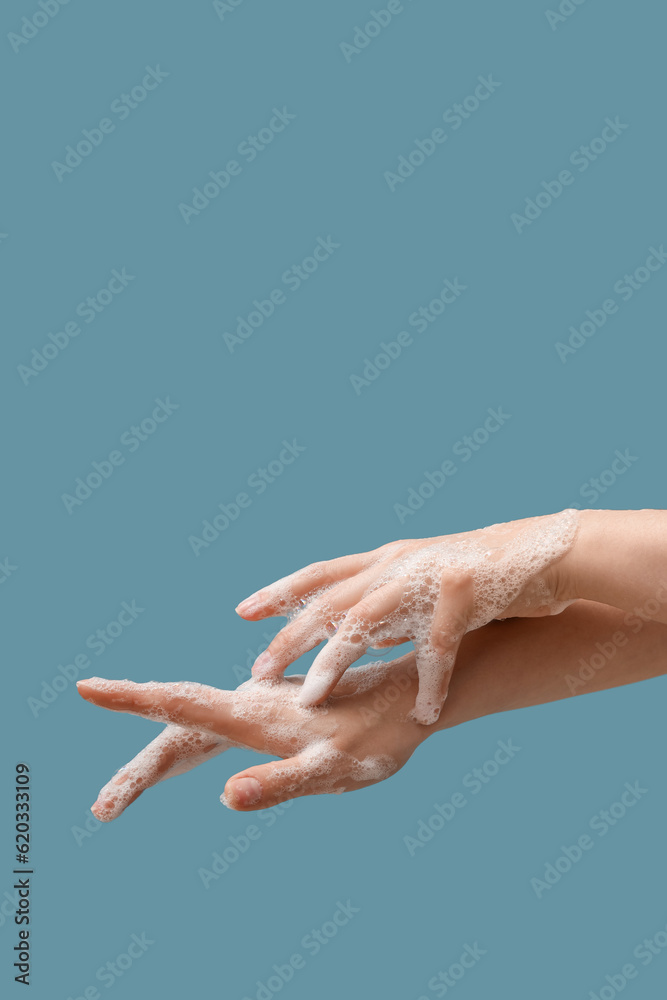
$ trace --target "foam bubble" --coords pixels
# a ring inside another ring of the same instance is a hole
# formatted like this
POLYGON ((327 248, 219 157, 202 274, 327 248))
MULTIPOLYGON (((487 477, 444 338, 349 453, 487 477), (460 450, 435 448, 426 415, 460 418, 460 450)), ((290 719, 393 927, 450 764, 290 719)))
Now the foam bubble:
MULTIPOLYGON (((453 611, 439 623, 442 630, 455 638, 502 615, 520 595, 522 614, 556 614, 570 602, 557 603, 540 575, 567 552, 576 538, 579 511, 567 509, 561 513, 445 537, 422 545, 395 543, 380 550, 363 597, 389 585, 398 593, 394 608, 372 627, 355 615, 337 613, 327 593, 335 584, 297 600, 291 593, 289 576, 281 584, 279 604, 289 618, 308 623, 305 632, 318 640, 336 636, 335 643, 354 646, 358 653, 385 639, 410 638, 416 647, 420 689, 414 716, 421 722, 434 722, 440 713, 442 680, 453 667, 454 653, 433 643, 433 620, 443 580, 450 581, 454 596, 458 585, 472 587, 472 600, 463 599, 464 615, 453 611), (310 614, 315 600, 318 614, 310 614)), ((287 794, 298 790, 306 778, 316 779, 317 791, 340 791, 346 781, 358 783, 379 781, 393 773, 399 765, 389 756, 358 757, 338 749, 334 740, 338 728, 333 718, 325 729, 312 724, 329 712, 328 705, 305 707, 297 700, 302 686, 293 678, 265 679, 250 678, 232 694, 189 681, 166 686, 174 695, 207 708, 215 707, 225 697, 234 718, 259 728, 262 744, 252 748, 294 761, 283 770, 287 794)), ((173 724, 159 701, 165 686, 152 681, 138 686, 143 694, 136 714, 169 723, 160 735, 103 788, 94 810, 98 818, 107 821, 120 813, 137 792, 166 777, 183 772, 231 747, 245 745, 204 729, 173 724), (166 754, 170 764, 168 772, 158 779, 166 754)), ((348 671, 354 693, 364 692, 388 675, 394 664, 381 661, 348 671)), ((94 678, 87 682, 100 691, 118 693, 117 683, 94 678)))
POLYGON ((394 604, 381 620, 371 625, 354 613, 336 611, 330 591, 338 586, 335 582, 298 599, 292 594, 289 576, 278 584, 278 603, 292 622, 302 622, 302 634, 314 643, 334 637, 321 686, 347 663, 352 646, 358 655, 383 640, 407 637, 415 644, 420 680, 420 721, 434 721, 439 716, 443 678, 453 669, 456 644, 462 635, 499 617, 520 597, 522 615, 556 614, 572 602, 557 602, 541 575, 571 548, 577 533, 580 512, 570 508, 562 512, 489 527, 421 543, 394 543, 379 550, 375 561, 359 576, 369 580, 358 601, 386 587, 384 595, 396 594, 394 604), (444 580, 443 594, 448 599, 438 623, 438 638, 434 642, 433 623, 444 580), (458 588, 471 590, 469 596, 461 597, 458 588), (451 640, 452 650, 447 650, 447 639, 451 640))
POLYGON ((103 787, 93 808, 94 815, 103 822, 109 821, 121 814, 137 794, 159 781, 185 772, 228 749, 232 744, 226 738, 169 723, 156 739, 127 764, 120 768, 114 777, 103 787), (165 759, 171 762, 169 769, 159 778, 165 759))
MULTIPOLYGON (((257 727, 262 737, 252 747, 205 729, 169 722, 156 739, 127 764, 103 787, 93 808, 95 816, 106 823, 120 815, 138 793, 160 781, 185 772, 232 747, 269 753, 286 761, 281 780, 281 797, 299 792, 305 781, 314 781, 317 792, 341 792, 347 782, 368 782, 380 780, 395 771, 398 765, 392 758, 380 756, 357 757, 338 748, 335 741, 340 728, 329 707, 305 708, 297 701, 301 683, 290 677, 273 680, 250 679, 239 686, 235 692, 224 692, 234 718, 257 727), (327 717, 326 729, 318 722, 327 717)), ((165 691, 209 708, 216 708, 222 692, 212 687, 186 682, 163 685, 155 681, 136 686, 143 692, 155 695, 155 704, 146 704, 142 695, 140 714, 155 719, 166 718, 166 710, 159 705, 165 691)), ((387 670, 387 664, 377 663, 355 669, 359 688, 370 686, 387 670)), ((89 678, 88 684, 111 695, 118 694, 119 682, 89 678)))

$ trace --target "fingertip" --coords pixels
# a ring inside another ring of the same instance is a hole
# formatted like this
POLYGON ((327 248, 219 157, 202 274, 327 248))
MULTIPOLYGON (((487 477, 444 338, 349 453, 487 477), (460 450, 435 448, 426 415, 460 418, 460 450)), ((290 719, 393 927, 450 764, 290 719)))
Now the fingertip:
POLYGON ((115 801, 104 798, 100 795, 94 804, 90 807, 90 811, 97 820, 104 823, 110 822, 120 814, 114 811, 115 801))
POLYGON ((226 784, 224 793, 221 797, 221 802, 230 809, 239 810, 257 806, 263 796, 263 789, 259 780, 255 776, 231 777, 226 784))
POLYGON ((96 802, 90 807, 90 811, 95 818, 101 822, 105 822, 105 820, 101 814, 99 810, 98 803, 96 802))
POLYGON ((440 702, 430 697, 421 698, 418 696, 414 707, 410 715, 410 719, 424 726, 429 726, 435 724, 439 719, 446 700, 446 693, 440 702))
POLYGON ((241 610, 240 606, 235 609, 235 610, 239 617, 246 621, 253 621, 260 620, 266 615, 260 610, 255 610, 249 611, 241 610))
POLYGON ((236 613, 243 618, 252 620, 263 616, 263 606, 265 602, 263 595, 263 591, 258 591, 239 603, 235 609, 236 613))
POLYGON ((303 707, 314 707, 322 703, 331 693, 339 678, 330 678, 313 673, 311 667, 311 671, 307 674, 298 696, 298 703, 303 707))
POLYGON ((103 679, 98 677, 90 677, 92 678, 81 679, 76 682, 76 688, 81 697, 86 700, 93 701, 95 696, 101 693, 103 685, 109 683, 103 679))

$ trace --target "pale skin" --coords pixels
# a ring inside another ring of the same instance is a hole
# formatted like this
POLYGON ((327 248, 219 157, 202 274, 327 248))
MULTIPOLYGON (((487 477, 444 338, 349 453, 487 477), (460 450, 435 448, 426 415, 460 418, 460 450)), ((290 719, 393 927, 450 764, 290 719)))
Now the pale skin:
MULTIPOLYGON (((410 565, 419 573, 418 554, 439 544, 477 546, 480 569, 485 555, 496 558, 537 524, 549 524, 550 516, 511 522, 458 535, 394 542, 372 551, 313 564, 260 590, 242 602, 236 610, 246 620, 255 621, 286 613, 286 608, 300 602, 304 609, 279 632, 253 666, 253 677, 278 677, 302 654, 325 641, 309 670, 300 697, 301 705, 320 705, 328 698, 347 669, 369 649, 415 641, 419 683, 412 712, 417 722, 432 723, 438 716, 445 701, 463 635, 494 618, 529 617, 557 614, 576 599, 599 602, 627 611, 642 607, 650 620, 667 624, 667 512, 659 510, 619 511, 578 511, 576 538, 567 552, 517 588, 507 584, 507 602, 494 606, 486 618, 480 606, 475 569, 448 566, 441 574, 437 599, 427 612, 429 635, 417 642, 409 627, 404 594, 421 583, 410 578, 410 565)), ((502 572, 512 571, 511 556, 505 558, 502 572)))
POLYGON ((413 653, 382 666, 364 691, 369 675, 364 667, 349 670, 325 705, 315 709, 302 709, 296 698, 304 677, 259 681, 231 692, 192 684, 134 684, 129 681, 79 681, 79 693, 92 703, 115 711, 128 712, 169 723, 159 736, 105 786, 91 810, 102 820, 114 819, 145 790, 165 778, 189 769, 232 745, 241 745, 282 759, 250 767, 227 779, 224 802, 240 812, 264 809, 297 796, 358 789, 390 775, 402 767, 422 742, 441 730, 485 716, 652 678, 667 672, 667 625, 628 615, 620 609, 588 601, 578 601, 558 616, 493 622, 466 635, 461 643, 451 683, 451 694, 438 722, 427 727, 410 717, 419 682, 413 653), (578 675, 581 659, 588 661, 597 647, 622 633, 625 641, 614 639, 614 652, 605 664, 573 690, 567 678, 578 675), (390 762, 381 776, 363 776, 358 765, 369 759, 390 762), (266 708, 269 724, 237 717, 243 706, 266 708), (316 751, 324 740, 334 749, 325 772, 316 751))

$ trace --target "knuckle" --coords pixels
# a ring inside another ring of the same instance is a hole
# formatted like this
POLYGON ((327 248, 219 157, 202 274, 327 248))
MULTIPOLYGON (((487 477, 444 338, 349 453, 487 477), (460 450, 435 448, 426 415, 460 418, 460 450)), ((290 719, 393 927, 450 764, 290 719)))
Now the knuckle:
POLYGON ((431 645, 436 653, 444 653, 450 649, 452 642, 451 637, 448 633, 441 630, 436 630, 431 637, 431 645))
POLYGON ((475 584, 472 576, 467 570, 455 568, 445 570, 440 581, 440 590, 442 594, 452 601, 461 606, 471 605, 475 594, 475 584))
POLYGON ((386 559, 397 555, 402 552, 404 552, 408 542, 404 540, 394 540, 383 545, 368 554, 373 556, 373 562, 386 559))
POLYGON ((265 651, 273 657, 281 658, 287 651, 290 645, 291 632, 283 630, 273 639, 265 651))
POLYGON ((473 579, 469 571, 459 568, 454 567, 444 571, 441 578, 442 586, 445 591, 455 596, 460 597, 472 596, 473 590, 473 579))
POLYGON ((353 622, 366 623, 376 617, 382 603, 382 598, 378 592, 373 592, 361 600, 352 610, 350 617, 353 622))
POLYGON ((389 549, 390 553, 395 556, 402 556, 408 554, 412 549, 414 543, 409 540, 396 540, 389 549))
POLYGON ((300 580, 306 583, 312 579, 313 587, 322 585, 322 583, 329 579, 330 573, 330 562, 325 560, 320 560, 310 564, 299 574, 300 580))

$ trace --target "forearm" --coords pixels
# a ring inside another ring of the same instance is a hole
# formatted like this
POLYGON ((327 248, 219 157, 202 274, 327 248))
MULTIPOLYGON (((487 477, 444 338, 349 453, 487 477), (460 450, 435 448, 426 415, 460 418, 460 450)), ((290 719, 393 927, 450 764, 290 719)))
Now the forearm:
POLYGON ((578 534, 574 545, 556 568, 562 599, 584 599, 614 606, 641 618, 667 623, 667 510, 610 511, 585 510, 580 513, 578 534))
POLYGON ((448 697, 439 721, 429 731, 447 728, 486 715, 544 703, 655 677, 667 672, 667 626, 651 622, 627 623, 628 615, 619 609, 580 600, 558 616, 530 619, 514 619, 493 623, 467 635, 460 649, 448 697))

